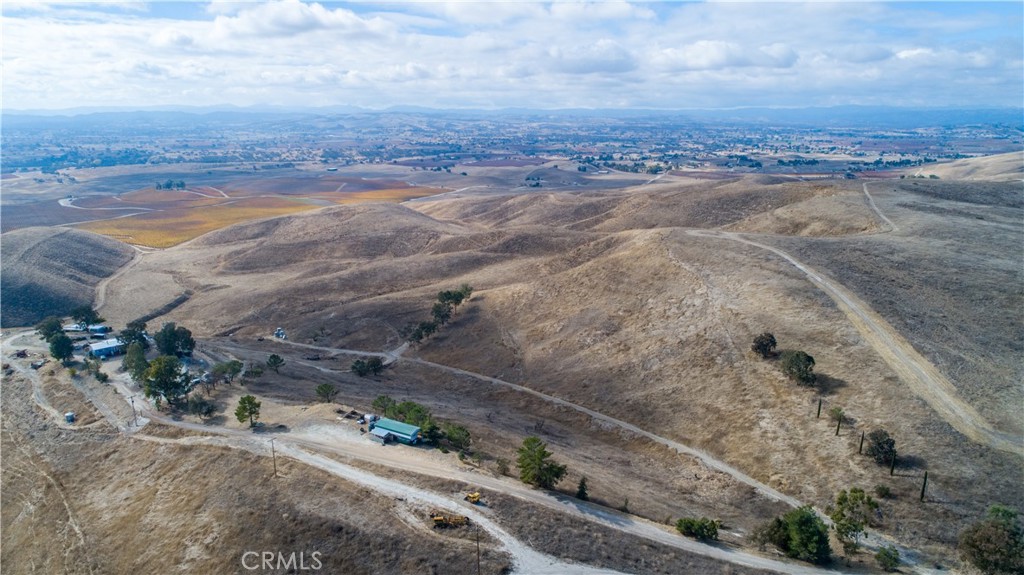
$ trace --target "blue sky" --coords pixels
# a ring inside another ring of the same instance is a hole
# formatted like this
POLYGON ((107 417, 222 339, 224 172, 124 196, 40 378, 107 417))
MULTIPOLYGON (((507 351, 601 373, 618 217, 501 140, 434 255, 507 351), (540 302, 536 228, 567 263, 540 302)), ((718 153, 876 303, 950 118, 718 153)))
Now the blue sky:
POLYGON ((463 108, 533 107, 538 108, 722 108, 754 106, 890 105, 920 107, 973 106, 1021 106, 1024 97, 1024 2, 940 2, 783 2, 460 2, 320 3, 289 0, 266 2, 3 2, 3 109, 55 109, 85 106, 240 105, 330 106, 351 105, 375 108, 399 105, 463 108))

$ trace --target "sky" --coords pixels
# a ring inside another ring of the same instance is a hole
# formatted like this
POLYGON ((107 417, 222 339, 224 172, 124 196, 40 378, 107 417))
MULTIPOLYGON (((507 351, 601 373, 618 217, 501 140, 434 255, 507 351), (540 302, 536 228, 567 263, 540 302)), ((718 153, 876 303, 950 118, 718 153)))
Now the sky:
POLYGON ((1024 2, 717 2, 533 1, 344 3, 277 0, 265 2, 22 2, 5 0, 2 5, 2 102, 3 110, 216 105, 309 107, 350 106, 373 108, 408 105, 442 108, 653 108, 658 109, 872 105, 919 107, 1022 107, 1024 96, 1024 2))

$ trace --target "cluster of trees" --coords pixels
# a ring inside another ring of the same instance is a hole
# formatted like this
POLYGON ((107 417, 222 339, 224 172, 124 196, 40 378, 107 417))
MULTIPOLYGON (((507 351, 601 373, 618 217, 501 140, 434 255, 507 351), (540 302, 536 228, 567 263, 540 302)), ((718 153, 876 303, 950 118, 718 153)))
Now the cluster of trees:
POLYGON ((1024 573, 1024 534, 1017 511, 1001 505, 993 505, 988 509, 986 517, 965 529, 960 535, 958 548, 961 558, 987 575, 1007 575, 1024 573))
POLYGON ((354 361, 351 367, 351 371, 362 377, 370 375, 379 375, 385 367, 383 361, 380 357, 375 356, 365 359, 361 358, 354 361))
POLYGON ((169 179, 161 183, 162 182, 157 182, 154 187, 158 190, 165 189, 169 190, 172 189, 176 189, 183 190, 186 186, 185 182, 181 180, 175 181, 169 179))
POLYGON ((472 446, 472 437, 470 432, 465 426, 452 422, 444 422, 439 425, 432 415, 429 409, 422 405, 411 401, 398 402, 389 396, 383 395, 377 397, 372 404, 373 409, 385 417, 420 427, 424 441, 430 444, 446 446, 461 453, 466 451, 472 446))
MULTIPOLYGON (((122 369, 126 370, 134 382, 142 387, 145 396, 154 400, 159 409, 164 401, 169 405, 187 408, 189 412, 206 417, 213 414, 213 408, 197 400, 189 402, 184 400, 192 389, 188 372, 180 358, 191 354, 195 347, 195 341, 190 330, 173 322, 165 324, 154 336, 159 356, 150 361, 146 357, 147 341, 145 337, 146 322, 134 321, 122 332, 121 339, 128 343, 122 369)), ((214 366, 215 378, 233 380, 237 373, 235 364, 228 362, 214 366)), ((215 379, 207 384, 207 392, 216 383, 215 379)))
POLYGON ((804 506, 793 510, 758 527, 752 534, 752 539, 762 549, 767 545, 773 545, 789 557, 817 564, 827 563, 830 559, 831 553, 828 537, 828 529, 824 522, 818 517, 810 506, 804 506))
POLYGON ((468 283, 464 283, 457 290, 447 290, 439 292, 436 300, 431 309, 431 320, 423 321, 406 326, 403 334, 410 342, 418 343, 433 334, 442 326, 449 322, 457 310, 458 306, 470 299, 474 289, 468 283))
MULTIPOLYGON (((48 343, 51 356, 60 361, 63 365, 67 366, 73 357, 74 345, 71 339, 64 333, 62 319, 56 316, 49 316, 40 321, 36 326, 37 333, 48 343)), ((70 316, 75 323, 86 325, 94 324, 104 321, 90 306, 81 306, 71 311, 70 316)))
MULTIPOLYGON (((194 349, 196 344, 191 331, 184 327, 178 326, 173 322, 168 322, 153 336, 158 350, 162 355, 173 356, 180 358, 184 356, 190 356, 194 349)), ((142 328, 145 329, 145 323, 141 323, 142 328)))
POLYGON ((436 446, 442 438, 443 433, 428 408, 415 402, 409 401, 398 402, 387 395, 380 395, 372 403, 372 408, 382 416, 419 427, 424 441, 436 446))
MULTIPOLYGON (((804 351, 786 350, 779 354, 779 367, 787 377, 801 385, 812 386, 816 383, 816 376, 813 371, 815 364, 814 358, 804 351)), ((752 351, 765 359, 775 356, 775 350, 777 346, 777 341, 773 333, 765 332, 755 337, 751 346, 752 351)))

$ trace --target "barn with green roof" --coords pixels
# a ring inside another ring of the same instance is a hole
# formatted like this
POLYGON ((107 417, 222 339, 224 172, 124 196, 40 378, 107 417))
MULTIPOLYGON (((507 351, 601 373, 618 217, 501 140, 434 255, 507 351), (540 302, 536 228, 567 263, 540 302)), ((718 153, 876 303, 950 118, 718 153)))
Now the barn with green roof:
POLYGON ((374 422, 370 427, 371 431, 376 435, 383 438, 385 432, 401 443, 410 444, 415 444, 419 442, 421 438, 420 428, 416 426, 409 424, 386 418, 380 418, 374 422))

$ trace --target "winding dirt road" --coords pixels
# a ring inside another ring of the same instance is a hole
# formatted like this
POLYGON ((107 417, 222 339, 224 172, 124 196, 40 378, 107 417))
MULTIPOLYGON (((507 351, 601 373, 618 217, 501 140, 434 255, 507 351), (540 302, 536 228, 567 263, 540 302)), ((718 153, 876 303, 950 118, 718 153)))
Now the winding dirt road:
POLYGON ((728 240, 753 246, 770 252, 782 258, 806 275, 809 280, 833 300, 862 336, 909 387, 913 393, 925 401, 947 423, 972 440, 999 450, 1024 456, 1024 444, 1018 436, 996 430, 969 404, 961 397, 951 382, 888 323, 868 305, 839 283, 827 279, 819 272, 780 249, 751 240, 736 233, 712 230, 687 230, 688 235, 728 240))

